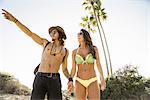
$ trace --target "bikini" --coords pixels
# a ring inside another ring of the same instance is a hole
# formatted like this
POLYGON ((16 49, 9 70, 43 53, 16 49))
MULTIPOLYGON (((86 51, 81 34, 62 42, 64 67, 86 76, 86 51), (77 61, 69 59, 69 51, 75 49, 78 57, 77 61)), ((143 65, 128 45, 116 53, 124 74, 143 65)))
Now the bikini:
MULTIPOLYGON (((92 54, 90 53, 86 56, 85 61, 82 56, 78 54, 78 49, 79 49, 78 47, 76 55, 75 60, 77 64, 93 64, 94 63, 94 59, 92 54)), ((86 88, 92 83, 96 81, 97 81, 97 77, 92 78, 85 80, 82 79, 78 77, 76 77, 76 80, 86 88)))

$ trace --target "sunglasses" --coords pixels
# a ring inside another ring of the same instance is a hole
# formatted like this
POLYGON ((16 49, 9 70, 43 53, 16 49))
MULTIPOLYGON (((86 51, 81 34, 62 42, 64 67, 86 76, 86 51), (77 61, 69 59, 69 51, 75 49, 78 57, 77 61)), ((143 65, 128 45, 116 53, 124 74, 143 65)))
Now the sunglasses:
POLYGON ((79 35, 83 35, 83 32, 81 31, 77 34, 79 35))

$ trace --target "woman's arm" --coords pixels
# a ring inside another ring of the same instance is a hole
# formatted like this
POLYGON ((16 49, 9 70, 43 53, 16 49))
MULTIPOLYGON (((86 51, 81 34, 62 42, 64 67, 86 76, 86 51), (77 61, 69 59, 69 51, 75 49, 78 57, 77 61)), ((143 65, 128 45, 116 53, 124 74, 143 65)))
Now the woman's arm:
POLYGON ((101 84, 101 90, 104 90, 106 87, 106 85, 104 77, 102 68, 100 62, 99 53, 97 47, 94 47, 96 54, 96 63, 98 70, 100 74, 101 84))
POLYGON ((100 74, 101 79, 104 79, 103 72, 100 62, 99 53, 97 47, 94 47, 96 55, 96 63, 98 70, 100 74))
POLYGON ((11 14, 7 11, 3 9, 2 8, 3 13, 2 13, 6 19, 10 21, 15 23, 18 27, 20 29, 27 35, 32 38, 35 42, 43 46, 45 46, 45 44, 49 41, 47 40, 42 38, 37 35, 29 30, 28 28, 19 21, 17 20, 19 19, 17 19, 11 14))

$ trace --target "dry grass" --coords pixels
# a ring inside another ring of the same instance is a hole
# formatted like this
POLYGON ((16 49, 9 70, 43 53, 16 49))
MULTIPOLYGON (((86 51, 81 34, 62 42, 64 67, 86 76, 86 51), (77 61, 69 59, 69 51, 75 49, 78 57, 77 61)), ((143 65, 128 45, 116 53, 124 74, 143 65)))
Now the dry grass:
POLYGON ((21 84, 14 76, 7 73, 4 73, 0 72, 0 90, 2 90, 7 93, 19 95, 30 95, 31 91, 29 88, 21 84))
MULTIPOLYGON (((18 81, 20 80, 17 80, 14 76, 7 73, 4 73, 0 72, 0 100, 29 100, 31 93, 31 89, 30 89, 24 85, 23 85, 18 81)), ((69 93, 65 90, 63 91, 62 92, 63 96, 63 100, 73 100, 75 99, 71 98, 70 94, 67 94, 69 93)))

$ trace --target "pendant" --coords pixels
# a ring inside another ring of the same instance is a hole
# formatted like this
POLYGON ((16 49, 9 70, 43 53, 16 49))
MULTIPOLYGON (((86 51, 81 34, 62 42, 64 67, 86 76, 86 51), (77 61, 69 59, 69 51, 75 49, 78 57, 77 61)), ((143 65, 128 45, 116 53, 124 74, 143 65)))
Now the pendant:
POLYGON ((53 51, 56 52, 56 48, 53 48, 53 51))

